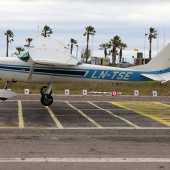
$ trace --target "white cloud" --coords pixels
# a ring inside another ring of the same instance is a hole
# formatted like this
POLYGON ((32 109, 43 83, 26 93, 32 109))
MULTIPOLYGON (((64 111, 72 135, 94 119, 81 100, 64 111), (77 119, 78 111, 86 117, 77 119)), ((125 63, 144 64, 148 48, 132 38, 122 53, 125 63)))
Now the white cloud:
MULTIPOLYGON (((34 37, 38 35, 38 25, 40 33, 44 25, 49 25, 55 33, 51 36, 57 39, 62 40, 68 45, 70 38, 75 38, 80 44, 79 50, 86 44, 86 40, 83 35, 86 26, 91 25, 95 28, 97 32, 93 40, 93 44, 94 54, 103 55, 103 51, 98 51, 98 45, 102 43, 107 42, 116 35, 120 36, 123 42, 124 42, 129 46, 123 53, 129 57, 134 56, 133 48, 138 48, 143 50, 144 44, 144 39, 145 29, 147 32, 150 27, 158 28, 160 33, 159 40, 160 48, 165 40, 163 40, 164 28, 166 35, 166 44, 170 39, 170 34, 168 31, 170 28, 169 20, 170 12, 169 10, 170 4, 169 0, 152 0, 148 1, 144 0, 139 1, 133 0, 83 0, 12 0, 0 1, 0 16, 1 14, 0 23, 0 48, 1 49, 0 55, 5 54, 5 37, 4 33, 7 29, 11 29, 14 33, 15 37, 14 36, 15 41, 10 46, 10 53, 14 51, 16 46, 23 46, 25 43, 25 39, 29 37, 34 37)), ((157 40, 153 40, 153 46, 154 52, 157 45, 157 40)))

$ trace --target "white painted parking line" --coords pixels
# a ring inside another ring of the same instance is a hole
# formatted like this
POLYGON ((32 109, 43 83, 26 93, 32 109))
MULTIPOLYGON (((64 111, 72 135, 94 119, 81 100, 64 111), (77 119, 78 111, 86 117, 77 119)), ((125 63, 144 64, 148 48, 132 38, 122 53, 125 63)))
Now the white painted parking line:
POLYGON ((25 163, 30 162, 48 162, 55 163, 59 162, 59 163, 63 162, 67 162, 84 163, 112 163, 116 162, 125 163, 155 163, 153 162, 160 163, 168 163, 170 162, 170 158, 27 158, 24 157, 20 158, 0 158, 0 162, 6 163, 19 162, 25 163))

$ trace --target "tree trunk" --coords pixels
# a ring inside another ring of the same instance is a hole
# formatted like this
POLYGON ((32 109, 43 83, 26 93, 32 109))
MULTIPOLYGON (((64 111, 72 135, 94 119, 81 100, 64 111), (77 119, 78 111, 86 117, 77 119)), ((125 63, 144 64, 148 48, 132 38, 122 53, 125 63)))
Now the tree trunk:
POLYGON ((70 54, 72 55, 73 48, 73 44, 71 44, 70 54))
POLYGON ((8 57, 8 50, 9 46, 8 48, 9 43, 8 40, 8 36, 7 34, 6 43, 6 48, 7 46, 6 53, 6 57, 8 57))
POLYGON ((88 60, 88 49, 89 37, 89 32, 87 32, 87 41, 86 54, 86 64, 88 60))
POLYGON ((104 51, 105 59, 107 56, 107 49, 105 47, 104 51))
POLYGON ((119 64, 121 62, 122 58, 122 49, 121 47, 119 54, 119 64))
POLYGON ((113 47, 112 60, 112 65, 115 66, 116 62, 116 49, 117 48, 113 47))
POLYGON ((47 31, 45 29, 45 33, 44 37, 47 37, 47 31))
POLYGON ((149 44, 149 60, 151 60, 151 53, 152 43, 152 39, 150 39, 149 44))

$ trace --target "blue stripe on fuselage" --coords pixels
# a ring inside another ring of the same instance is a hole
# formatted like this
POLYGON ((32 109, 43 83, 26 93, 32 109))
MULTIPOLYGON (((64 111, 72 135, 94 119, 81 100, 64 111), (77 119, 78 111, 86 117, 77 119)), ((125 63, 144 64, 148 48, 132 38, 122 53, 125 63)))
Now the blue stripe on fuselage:
MULTIPOLYGON (((63 68, 53 67, 49 66, 49 67, 40 66, 36 66, 33 74, 52 76, 75 77, 78 78, 97 79, 100 80, 105 80, 124 81, 149 81, 150 79, 140 75, 144 73, 147 74, 158 74, 163 73, 170 72, 170 68, 164 69, 166 70, 150 71, 132 71, 110 70, 85 69, 77 68, 63 68), (69 72, 73 72, 73 74, 62 74, 59 72, 54 72, 57 70, 61 70, 69 72), (83 72, 81 71, 87 72, 83 75, 78 75, 77 73, 74 75, 74 71, 76 72, 83 72), (49 71, 50 69, 50 73, 49 71)), ((24 73, 28 74, 29 72, 30 66, 20 65, 14 65, 0 64, 0 70, 14 72, 24 73)))

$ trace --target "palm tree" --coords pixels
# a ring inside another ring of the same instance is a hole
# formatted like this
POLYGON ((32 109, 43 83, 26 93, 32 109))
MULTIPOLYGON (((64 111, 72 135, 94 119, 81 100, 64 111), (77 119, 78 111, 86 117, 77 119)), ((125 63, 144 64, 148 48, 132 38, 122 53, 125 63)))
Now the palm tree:
POLYGON ((120 45, 119 58, 119 64, 121 62, 122 58, 122 51, 126 49, 124 48, 127 48, 127 44, 121 42, 120 45))
MULTIPOLYGON (((84 59, 86 58, 87 48, 86 50, 82 49, 81 54, 81 59, 84 64, 84 59)), ((87 61, 90 56, 91 56, 92 52, 89 48, 88 50, 88 54, 87 57, 88 55, 87 61)), ((87 62, 86 61, 86 63, 87 63, 87 62)))
POLYGON ((149 42, 149 60, 151 60, 151 56, 152 46, 152 39, 156 39, 157 37, 157 30, 154 30, 156 29, 152 27, 148 30, 150 31, 149 34, 148 38, 149 42))
POLYGON ((16 55, 19 55, 23 50, 24 52, 24 48, 20 47, 16 47, 17 52, 13 53, 16 55))
POLYGON ((6 47, 7 45, 6 57, 8 57, 8 55, 9 43, 10 43, 15 40, 13 39, 14 35, 12 31, 11 30, 7 30, 7 32, 3 34, 7 35, 6 36, 6 47))
POLYGON ((26 41, 28 44, 24 45, 26 47, 30 47, 30 44, 32 40, 32 38, 27 38, 26 41))
POLYGON ((86 53, 86 64, 89 57, 88 54, 89 54, 88 50, 89 52, 88 47, 89 41, 89 37, 90 35, 93 36, 95 35, 96 31, 94 27, 91 26, 85 27, 86 32, 82 35, 87 37, 86 53))
POLYGON ((107 53, 108 55, 107 50, 108 49, 110 48, 110 44, 108 43, 103 43, 99 45, 101 47, 98 49, 103 50, 104 50, 104 56, 107 57, 107 53))
POLYGON ((50 37, 50 36, 53 32, 51 28, 49 26, 45 25, 42 31, 41 35, 45 37, 50 37))
POLYGON ((120 48, 121 40, 119 36, 117 35, 112 39, 111 39, 109 43, 110 43, 110 47, 112 47, 111 54, 112 52, 112 65, 115 66, 116 62, 117 48, 120 48))
POLYGON ((73 48, 74 44, 77 44, 78 43, 75 39, 71 38, 70 41, 71 45, 70 54, 72 55, 73 48))

